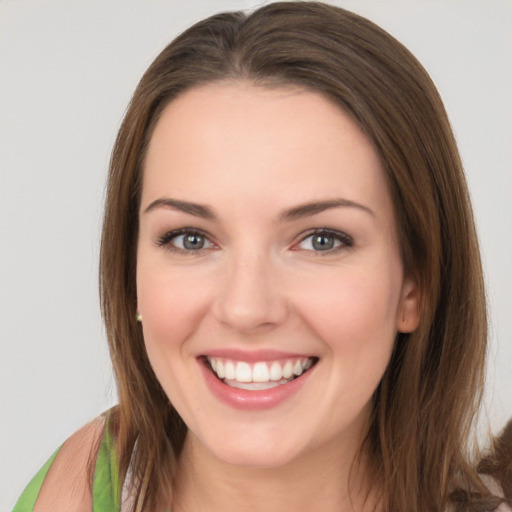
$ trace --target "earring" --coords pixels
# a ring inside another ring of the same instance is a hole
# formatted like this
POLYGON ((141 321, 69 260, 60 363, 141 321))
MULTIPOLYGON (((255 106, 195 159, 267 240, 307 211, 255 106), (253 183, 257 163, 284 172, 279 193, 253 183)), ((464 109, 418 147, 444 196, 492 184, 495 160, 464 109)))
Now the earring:
POLYGON ((142 322, 142 317, 140 313, 138 311, 136 314, 136 321, 140 323, 142 322))

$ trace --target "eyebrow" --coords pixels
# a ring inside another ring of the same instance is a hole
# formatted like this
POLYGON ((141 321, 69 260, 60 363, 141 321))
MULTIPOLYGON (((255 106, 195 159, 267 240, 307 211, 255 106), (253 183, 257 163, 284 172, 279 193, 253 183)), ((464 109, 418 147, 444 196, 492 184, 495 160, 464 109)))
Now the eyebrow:
POLYGON ((206 205, 185 201, 168 198, 159 198, 149 204, 149 205, 144 211, 145 214, 159 207, 167 207, 176 210, 198 217, 210 220, 216 220, 217 218, 212 209, 206 205))
POLYGON ((350 207, 359 209, 375 216, 375 213, 368 207, 359 203, 350 200, 339 198, 330 200, 316 201, 297 206, 284 211, 279 217, 279 221, 292 221, 317 214, 329 209, 341 207, 350 207))
MULTIPOLYGON (((369 207, 347 199, 337 198, 337 199, 309 202, 286 210, 278 216, 278 222, 288 222, 315 215, 329 209, 341 207, 350 207, 359 209, 368 213, 375 217, 375 213, 369 207)), ((143 213, 147 213, 159 207, 165 207, 184 212, 191 215, 209 220, 217 220, 217 217, 212 209, 206 205, 169 198, 159 198, 149 204, 143 213)))

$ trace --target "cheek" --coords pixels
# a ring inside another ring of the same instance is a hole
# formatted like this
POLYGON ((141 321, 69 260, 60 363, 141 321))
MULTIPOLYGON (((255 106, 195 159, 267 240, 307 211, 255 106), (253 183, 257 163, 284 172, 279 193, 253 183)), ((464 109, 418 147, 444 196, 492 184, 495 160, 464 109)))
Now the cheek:
POLYGON ((304 286, 297 302, 297 308, 302 317, 324 343, 324 348, 334 364, 341 368, 337 378, 347 381, 357 381, 364 388, 364 393, 372 393, 386 368, 396 339, 396 312, 398 308, 400 275, 393 273, 388 272, 340 273, 339 277, 335 275, 328 280, 317 280, 309 286, 304 286))
POLYGON ((366 273, 353 273, 348 275, 340 273, 339 279, 335 276, 325 280, 316 280, 309 286, 303 286, 300 295, 300 310, 311 319, 309 321, 316 323, 321 330, 325 329, 333 334, 337 332, 341 335, 347 332, 358 333, 357 338, 365 338, 373 334, 375 329, 394 333, 399 296, 398 287, 392 285, 391 279, 384 274, 380 277, 373 278, 366 273))
POLYGON ((196 366, 195 355, 187 342, 196 330, 197 326, 208 307, 208 295, 198 279, 187 278, 187 271, 178 271, 170 272, 168 268, 143 262, 137 270, 137 291, 138 307, 142 317, 142 325, 145 345, 149 360, 157 378, 169 399, 184 417, 190 417, 191 404, 200 403, 200 396, 194 396, 188 386, 190 379, 190 369, 196 366))
POLYGON ((161 350, 174 350, 180 348, 180 344, 190 336, 209 307, 209 294, 204 285, 204 281, 197 277, 189 278, 187 271, 172 271, 160 268, 156 265, 140 265, 137 272, 137 291, 138 307, 143 319, 144 338, 149 353, 156 349, 161 350))

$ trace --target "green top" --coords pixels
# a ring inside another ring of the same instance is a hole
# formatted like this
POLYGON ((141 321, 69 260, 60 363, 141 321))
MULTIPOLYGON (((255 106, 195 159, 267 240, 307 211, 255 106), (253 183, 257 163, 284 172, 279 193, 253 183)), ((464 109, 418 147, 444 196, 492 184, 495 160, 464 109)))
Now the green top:
MULTIPOLYGON (((92 512, 120 512, 120 507, 119 501, 120 493, 120 488, 118 480, 118 474, 115 453, 107 428, 104 429, 106 433, 103 437, 98 452, 94 474, 92 494, 92 512)), ((13 512, 33 512, 35 504, 47 474, 51 466, 62 446, 61 445, 53 454, 31 481, 25 489, 14 507, 13 512)))

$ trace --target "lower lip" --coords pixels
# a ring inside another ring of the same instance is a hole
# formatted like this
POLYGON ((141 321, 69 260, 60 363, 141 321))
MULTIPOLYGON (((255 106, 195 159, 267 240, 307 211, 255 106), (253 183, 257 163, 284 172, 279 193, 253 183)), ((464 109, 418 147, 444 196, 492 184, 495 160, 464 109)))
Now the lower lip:
POLYGON ((301 389, 308 379, 314 367, 311 368, 299 377, 287 383, 264 390, 257 390, 253 391, 235 388, 225 384, 215 376, 211 370, 206 367, 205 362, 199 361, 204 377, 209 388, 218 399, 228 405, 234 408, 244 410, 263 410, 275 407, 289 399, 301 389))

